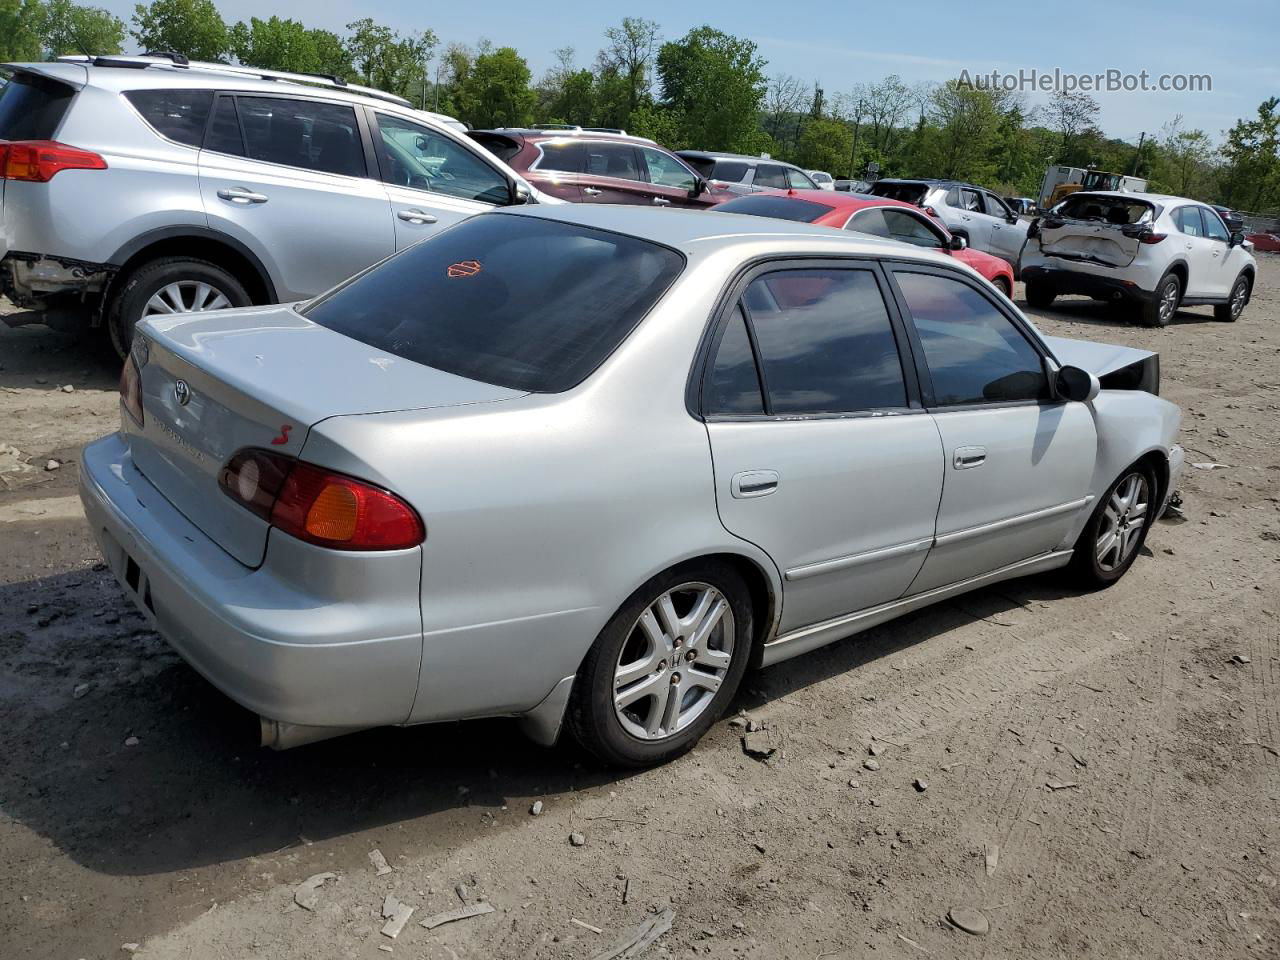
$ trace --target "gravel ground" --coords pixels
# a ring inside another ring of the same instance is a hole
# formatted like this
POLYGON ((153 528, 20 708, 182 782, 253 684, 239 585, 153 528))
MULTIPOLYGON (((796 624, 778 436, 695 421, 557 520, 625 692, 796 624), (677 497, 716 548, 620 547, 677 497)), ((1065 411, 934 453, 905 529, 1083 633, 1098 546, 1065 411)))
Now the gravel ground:
POLYGON ((534 749, 505 721, 375 731, 278 754, 256 748, 254 719, 216 692, 165 647, 102 571, 74 496, 79 447, 114 428, 116 366, 93 344, 70 342, 42 328, 0 328, 0 463, 0 951, 5 959, 143 956, 149 958, 408 958, 591 958, 661 908, 674 908, 674 925, 644 957, 831 958, 1280 957, 1280 752, 1280 391, 1280 256, 1262 254, 1260 288, 1239 324, 1215 324, 1207 308, 1184 311, 1164 331, 1126 326, 1093 302, 1069 299, 1033 316, 1047 333, 1131 344, 1161 351, 1165 395, 1183 406, 1189 460, 1228 465, 1183 478, 1186 521, 1159 523, 1132 572, 1113 590, 1085 597, 1044 576, 980 591, 748 678, 738 706, 764 726, 777 751, 765 762, 743 755, 739 728, 722 722, 692 754, 664 768, 624 776, 602 771, 570 748, 534 749), (395 941, 379 934, 387 893, 417 910, 395 941), (418 920, 482 900, 495 911, 428 930, 418 920), (295 886, 319 872, 333 872, 310 911, 295 904, 295 886), (969 909, 986 921, 985 935, 957 929, 969 909), (368 858, 376 848, 393 868, 379 877, 368 858))

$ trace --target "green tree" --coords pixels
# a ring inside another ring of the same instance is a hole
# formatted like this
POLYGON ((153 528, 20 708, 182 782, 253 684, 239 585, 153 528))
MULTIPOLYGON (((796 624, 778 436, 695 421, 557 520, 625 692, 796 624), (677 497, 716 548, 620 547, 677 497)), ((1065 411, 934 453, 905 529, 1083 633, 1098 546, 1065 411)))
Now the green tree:
POLYGON ((676 128, 682 130, 681 145, 696 145, 705 149, 755 152, 766 139, 759 125, 759 110, 766 91, 765 61, 758 56, 754 42, 726 34, 709 26, 692 29, 682 40, 665 43, 658 54, 657 63, 664 105, 677 116, 676 128))
POLYGON ((605 33, 608 44, 598 55, 598 72, 612 74, 622 81, 620 88, 625 91, 625 113, 627 117, 642 104, 650 100, 651 69, 659 39, 659 26, 656 22, 634 17, 624 17, 620 26, 608 28, 605 33))
POLYGON ((123 47, 126 29, 124 22, 104 9, 76 4, 68 0, 47 0, 43 8, 40 30, 44 54, 50 58, 68 54, 82 54, 99 55, 120 53, 123 47))
POLYGON ((808 169, 819 169, 827 171, 843 171, 848 164, 852 143, 852 130, 848 125, 837 119, 821 117, 809 121, 805 126, 793 159, 799 165, 808 169))
POLYGON ((1061 138, 1057 159, 1058 163, 1078 166, 1088 164, 1087 149, 1081 142, 1087 132, 1095 128, 1100 108, 1096 100, 1084 92, 1059 90, 1053 94, 1045 108, 1046 115, 1052 128, 1058 132, 1061 138))
POLYGON ((238 22, 229 29, 230 52, 242 63, 265 69, 306 73, 324 73, 348 78, 355 74, 339 36, 328 31, 308 28, 299 21, 274 17, 267 20, 252 17, 249 23, 238 22))
POLYGON ((457 102, 462 118, 479 127, 506 126, 526 126, 532 122, 537 98, 530 86, 531 74, 527 63, 513 47, 504 47, 482 52, 475 56, 457 91, 457 102))
POLYGON ((437 35, 430 30, 403 36, 367 17, 346 25, 351 34, 347 41, 347 52, 358 76, 364 84, 411 99, 425 101, 427 66, 438 43, 437 35))
POLYGON ((998 93, 950 80, 935 91, 931 108, 931 119, 936 128, 936 134, 928 139, 928 149, 921 158, 937 177, 963 179, 979 183, 994 179, 998 165, 992 158, 1001 121, 998 93))
POLYGON ((1254 212, 1268 212, 1280 207, 1280 98, 1272 97, 1259 105, 1256 119, 1240 119, 1227 133, 1222 152, 1225 163, 1222 171, 1220 200, 1226 205, 1254 212))
POLYGON ((14 62, 40 60, 42 55, 41 28, 43 17, 43 8, 39 0, 0 0, 0 60, 14 62))
POLYGON ((219 61, 225 58, 230 50, 227 27, 212 0, 154 0, 149 6, 137 3, 132 20, 134 25, 131 32, 144 51, 173 52, 201 61, 219 61))

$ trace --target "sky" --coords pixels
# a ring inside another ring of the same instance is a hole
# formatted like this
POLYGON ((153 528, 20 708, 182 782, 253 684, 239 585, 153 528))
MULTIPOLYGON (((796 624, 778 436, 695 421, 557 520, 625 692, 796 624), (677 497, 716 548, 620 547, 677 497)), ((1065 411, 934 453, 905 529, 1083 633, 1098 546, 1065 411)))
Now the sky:
MULTIPOLYGON (((1130 73, 1211 75, 1211 92, 1092 92, 1101 105, 1100 126, 1109 135, 1135 142, 1141 132, 1158 135, 1162 126, 1181 113, 1185 129, 1203 128, 1216 142, 1239 117, 1252 116, 1265 98, 1280 95, 1280 0, 1158 0, 1071 0, 1066 4, 920 0, 849 5, 749 0, 702 4, 657 0, 640 4, 502 0, 430 5, 417 0, 367 0, 361 3, 317 3, 312 0, 215 0, 226 21, 277 15, 343 33, 346 23, 367 16, 401 31, 433 29, 443 44, 488 39, 496 46, 513 46, 527 59, 536 79, 554 63, 554 49, 573 46, 579 65, 589 66, 604 42, 603 31, 629 14, 659 22, 664 39, 676 39, 702 23, 753 40, 768 63, 766 74, 786 73, 822 86, 828 98, 895 72, 907 83, 948 80, 967 70, 971 76, 1025 69, 1091 74, 1112 69, 1130 73)), ((135 0, 95 0, 128 22, 135 0)), ((1046 93, 1030 93, 1031 104, 1045 101, 1046 93)))

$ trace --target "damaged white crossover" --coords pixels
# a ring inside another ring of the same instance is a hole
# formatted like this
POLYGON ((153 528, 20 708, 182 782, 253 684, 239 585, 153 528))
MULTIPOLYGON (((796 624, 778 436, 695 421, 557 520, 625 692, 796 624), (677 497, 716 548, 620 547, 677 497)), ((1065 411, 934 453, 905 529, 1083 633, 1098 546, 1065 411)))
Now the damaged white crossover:
POLYGON ((704 212, 571 205, 514 208, 470 218, 301 305, 150 317, 140 324, 121 382, 121 430, 85 449, 80 487, 89 522, 113 573, 173 646, 217 687, 262 718, 265 743, 281 748, 357 729, 509 714, 542 744, 567 730, 609 764, 659 763, 689 749, 726 710, 749 667, 767 666, 959 593, 1005 579, 1067 567, 1086 589, 1112 584, 1131 568, 1180 475, 1179 409, 1159 396, 1158 357, 1145 351, 1042 337, 1009 301, 968 268, 930 250, 821 228, 704 212))

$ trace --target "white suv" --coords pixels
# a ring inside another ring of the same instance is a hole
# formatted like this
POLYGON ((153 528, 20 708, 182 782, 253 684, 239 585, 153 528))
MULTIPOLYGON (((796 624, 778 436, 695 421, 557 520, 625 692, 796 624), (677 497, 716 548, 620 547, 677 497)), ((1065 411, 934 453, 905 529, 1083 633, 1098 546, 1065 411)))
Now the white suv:
POLYGON ((297 300, 316 295, 372 264, 470 215, 500 206, 546 199, 498 159, 457 131, 457 120, 413 109, 407 100, 331 78, 189 62, 179 56, 65 58, 57 62, 6 65, 0 73, 0 293, 30 312, 28 319, 66 330, 105 324, 118 351, 126 353, 134 326, 143 316, 297 300))
POLYGON ((1258 269, 1241 232, 1232 232, 1215 209, 1187 198, 1142 193, 1076 192, 1032 223, 1022 261, 1027 303, 1036 308, 1048 307, 1059 294, 1081 294, 1120 305, 1137 305, 1144 325, 1166 326, 1180 306, 1213 305, 1216 320, 1235 321, 1249 301, 1258 269))

